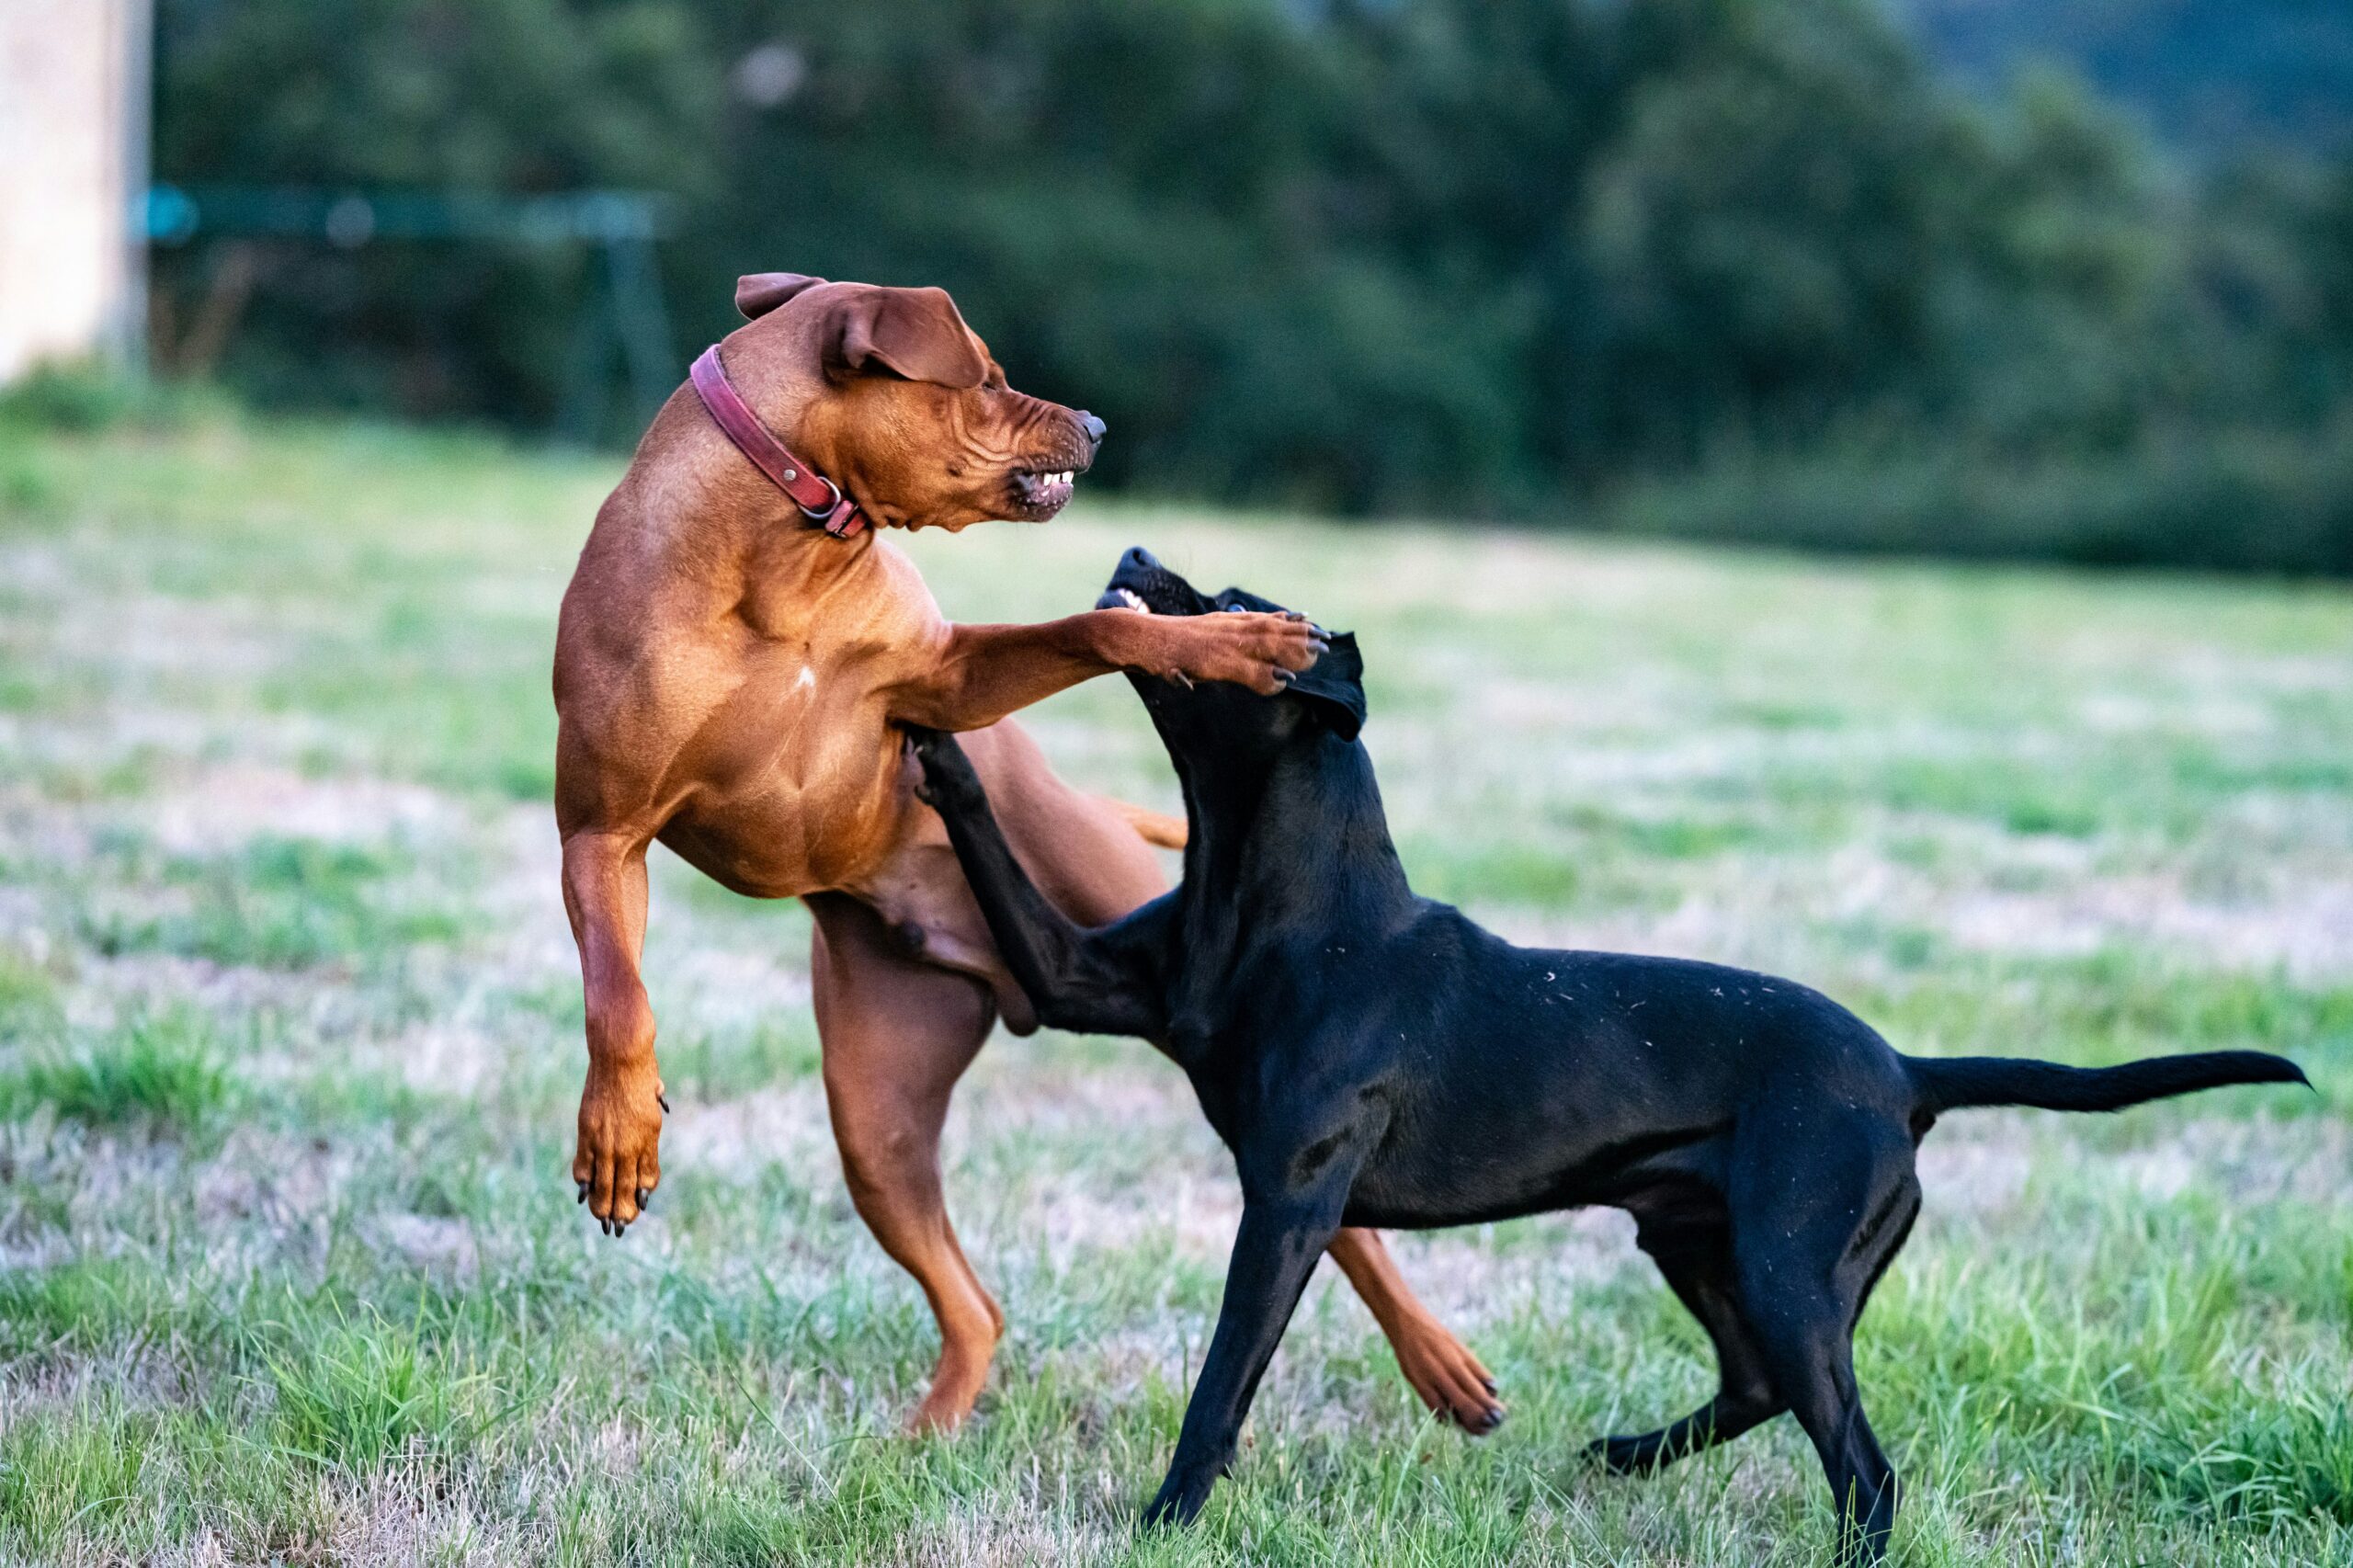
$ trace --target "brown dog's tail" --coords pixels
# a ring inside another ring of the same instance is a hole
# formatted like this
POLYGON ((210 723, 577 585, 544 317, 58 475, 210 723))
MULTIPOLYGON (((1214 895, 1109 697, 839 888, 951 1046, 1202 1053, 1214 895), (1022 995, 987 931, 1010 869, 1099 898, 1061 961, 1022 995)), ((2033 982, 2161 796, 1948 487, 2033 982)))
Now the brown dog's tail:
POLYGON ((1146 843, 1157 847, 1182 850, 1186 846, 1189 835, 1186 820, 1105 796, 1107 803, 1119 812, 1146 843))

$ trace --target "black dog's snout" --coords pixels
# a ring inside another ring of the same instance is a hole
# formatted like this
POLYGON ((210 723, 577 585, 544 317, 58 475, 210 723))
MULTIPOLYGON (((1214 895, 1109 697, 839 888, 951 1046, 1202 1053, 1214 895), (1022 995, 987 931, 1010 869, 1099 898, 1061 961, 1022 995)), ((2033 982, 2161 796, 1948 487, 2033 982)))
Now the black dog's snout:
POLYGON ((1097 601, 1097 608, 1137 608, 1135 600, 1129 597, 1145 589, 1163 570, 1157 559, 1146 549, 1137 545, 1123 553, 1104 592, 1097 601))
POLYGON ((1108 429, 1106 423, 1090 412, 1082 410, 1077 413, 1078 419, 1086 435, 1091 448, 1099 448, 1108 429))

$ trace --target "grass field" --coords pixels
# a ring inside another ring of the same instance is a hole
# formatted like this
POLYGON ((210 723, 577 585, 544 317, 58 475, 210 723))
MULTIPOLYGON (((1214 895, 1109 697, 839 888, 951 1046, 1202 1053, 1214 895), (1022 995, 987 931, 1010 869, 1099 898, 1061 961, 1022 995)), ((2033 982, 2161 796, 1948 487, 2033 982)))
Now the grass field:
MULTIPOLYGON (((675 1115, 653 1216, 615 1245, 574 1206, 566 1166, 583 1058, 577 974, 556 891, 547 669, 554 602, 613 466, 383 430, 213 422, 153 435, 0 432, 0 1556, 30 1562, 1796 1563, 1818 1561, 1830 1517, 1813 1453, 1787 1420, 1653 1482, 1607 1480, 1578 1455, 1586 1438, 1682 1414, 1713 1386, 1708 1349, 1611 1213, 1555 1217, 1398 1242, 1405 1270, 1502 1379, 1511 1421, 1475 1442, 1424 1420, 1363 1310, 1322 1271, 1260 1395, 1245 1457, 1192 1537, 1137 1543, 1129 1521, 1157 1481, 1213 1317, 1238 1195, 1179 1074, 1137 1043, 1054 1037, 992 1043, 950 1122, 950 1202, 1010 1327, 980 1419, 952 1441, 897 1437, 935 1349, 922 1301, 853 1218, 825 1131, 799 908, 743 902, 660 858, 647 967, 675 1115)), ((2345 588, 1881 565, 1084 506, 1062 523, 912 542, 951 615, 1040 618, 1089 604, 1120 547, 1141 540, 1211 585, 1236 580, 1362 633, 1387 798, 1417 881, 1520 937, 1688 953, 1778 968, 1840 995, 1910 1051, 2012 1051, 2094 1063, 2164 1050, 2251 1045, 2296 1056, 2319 1089, 2221 1093, 2105 1119, 1971 1112, 1947 1119, 1925 1152, 1926 1214, 1864 1322, 1858 1353, 1873 1420, 1908 1483, 1900 1563, 2307 1564, 2353 1561, 2353 605, 2345 588)), ((1165 807, 1174 788, 1125 683, 1101 681, 1032 718, 1067 774, 1165 807)))

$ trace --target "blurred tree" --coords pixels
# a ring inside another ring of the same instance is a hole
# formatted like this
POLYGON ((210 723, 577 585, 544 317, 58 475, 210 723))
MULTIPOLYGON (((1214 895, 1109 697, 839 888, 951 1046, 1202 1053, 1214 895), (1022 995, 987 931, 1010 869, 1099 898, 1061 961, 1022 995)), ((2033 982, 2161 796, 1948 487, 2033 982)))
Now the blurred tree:
MULTIPOLYGON (((715 65, 692 9, 668 0, 160 0, 155 175, 162 181, 509 194, 637 185, 707 201, 723 187, 709 153, 716 135, 715 65)), ((384 242, 343 250, 305 243, 238 243, 160 253, 160 291, 189 315, 216 283, 256 268, 249 321, 229 349, 228 372, 266 398, 390 406, 415 414, 545 421, 554 407, 590 257, 575 248, 384 242)))
MULTIPOLYGON (((1658 476, 1787 464, 1971 460, 2004 469, 2178 454, 2202 432, 2270 431, 2249 472, 2275 472, 2299 442, 2340 441, 2353 347, 2353 176, 2256 148, 2213 166, 2168 163, 2127 122, 2065 78, 2034 74, 1989 103, 1948 91, 1880 0, 164 0, 159 172, 169 179, 524 191, 626 184, 671 192, 682 224, 664 260, 684 349, 727 330, 732 277, 767 267, 949 287, 1024 387, 1094 407, 1114 425, 1105 477, 1171 492, 1355 511, 1552 512, 1658 476)), ((554 402, 581 260, 554 253, 376 244, 346 253, 284 246, 265 257, 226 370, 266 393, 540 423, 554 402)), ((200 300, 214 263, 199 250, 168 261, 166 297, 200 300)), ((2063 512, 2064 483, 2036 487, 2038 517, 2063 512)), ((2299 500, 2323 534, 2336 502, 2299 500)))
POLYGON ((1775 447, 1818 438, 1836 416, 1884 396, 1937 348, 1931 306, 1961 239, 1954 200, 1969 174, 1962 127, 1947 110, 1917 59, 1850 0, 1687 5, 1681 48, 1635 91, 1623 130, 1603 152, 1590 177, 1576 230, 1606 328, 1588 347, 1613 390, 1588 439, 1599 462, 1628 445, 1672 462, 1695 462, 1719 438, 1775 447))

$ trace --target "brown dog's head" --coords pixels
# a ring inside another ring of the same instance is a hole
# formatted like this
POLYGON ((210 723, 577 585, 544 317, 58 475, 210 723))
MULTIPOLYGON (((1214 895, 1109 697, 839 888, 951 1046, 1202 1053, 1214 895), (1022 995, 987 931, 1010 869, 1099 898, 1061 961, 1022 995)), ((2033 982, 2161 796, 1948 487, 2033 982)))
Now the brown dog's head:
POLYGON ((1106 427, 1094 416, 1010 390, 1002 370, 944 290, 835 282, 795 274, 767 273, 739 278, 734 300, 741 313, 762 324, 744 334, 782 345, 803 369, 800 414, 782 434, 881 524, 955 530, 988 519, 1047 521, 1070 500, 1075 476, 1088 470, 1106 427))

